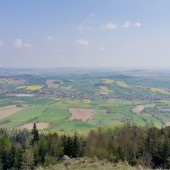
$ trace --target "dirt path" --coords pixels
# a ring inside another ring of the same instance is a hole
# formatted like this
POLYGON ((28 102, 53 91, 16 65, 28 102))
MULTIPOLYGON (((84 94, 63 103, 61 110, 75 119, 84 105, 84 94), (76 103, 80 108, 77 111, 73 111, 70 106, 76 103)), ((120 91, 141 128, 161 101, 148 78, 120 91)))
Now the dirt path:
POLYGON ((81 120, 85 122, 86 122, 90 119, 92 118, 95 113, 95 109, 86 109, 74 108, 70 108, 68 109, 71 114, 70 118, 68 119, 71 120, 81 120))
POLYGON ((148 104, 144 105, 140 105, 134 106, 136 107, 131 110, 138 115, 140 115, 141 112, 146 108, 151 108, 155 107, 155 104, 148 104))

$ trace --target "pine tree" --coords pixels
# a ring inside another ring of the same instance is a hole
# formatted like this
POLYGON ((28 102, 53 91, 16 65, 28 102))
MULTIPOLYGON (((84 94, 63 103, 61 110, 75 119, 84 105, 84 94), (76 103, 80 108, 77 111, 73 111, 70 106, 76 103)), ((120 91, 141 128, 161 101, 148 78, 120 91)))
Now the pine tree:
POLYGON ((35 122, 33 125, 33 130, 32 128, 31 134, 33 135, 33 139, 31 141, 31 145, 33 145, 39 141, 39 133, 35 122))
POLYGON ((79 155, 80 148, 80 144, 79 139, 76 133, 75 132, 73 139, 73 151, 72 156, 74 157, 78 157, 79 155))
POLYGON ((53 155, 46 154, 45 156, 45 160, 44 165, 47 166, 56 164, 56 160, 55 157, 51 156, 53 155))
POLYGON ((13 165, 12 165, 13 163, 11 150, 12 148, 12 144, 10 140, 8 135, 7 134, 3 135, 0 139, 0 158, 2 162, 3 168, 4 170, 7 169, 11 168, 13 165))
MULTIPOLYGON (((53 133, 55 134, 49 134, 48 138, 47 142, 48 140, 49 154, 53 156, 57 159, 61 158, 62 157, 64 153, 63 152, 63 147, 62 143, 63 144, 61 140, 60 139, 60 138, 57 133, 53 133)), ((63 141, 64 143, 64 138, 63 141)))
POLYGON ((21 162, 22 166, 21 168, 24 170, 28 170, 33 169, 34 163, 34 156, 32 150, 28 149, 26 149, 23 155, 22 164, 21 162))
POLYGON ((19 146, 14 146, 14 143, 12 146, 11 154, 12 153, 13 167, 16 169, 21 169, 22 158, 23 152, 22 148, 19 146))
POLYGON ((68 156, 73 157, 73 140, 69 135, 68 137, 64 136, 63 137, 63 148, 64 154, 68 156))
POLYGON ((44 163, 45 159, 45 156, 48 150, 47 141, 43 138, 41 138, 38 144, 39 150, 39 156, 41 163, 44 163))

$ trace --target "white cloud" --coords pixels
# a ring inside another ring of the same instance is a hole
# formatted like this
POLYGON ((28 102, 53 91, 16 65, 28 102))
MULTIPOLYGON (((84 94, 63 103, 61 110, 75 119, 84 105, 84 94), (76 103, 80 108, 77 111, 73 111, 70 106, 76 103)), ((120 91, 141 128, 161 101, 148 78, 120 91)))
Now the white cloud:
POLYGON ((4 44, 4 42, 0 40, 0 46, 1 48, 4 44))
POLYGON ((16 39, 14 43, 14 47, 17 48, 22 48, 23 44, 22 40, 20 39, 16 39))
POLYGON ((137 22, 133 24, 135 25, 133 26, 137 27, 141 27, 143 25, 139 22, 137 22))
POLYGON ((17 48, 25 48, 23 47, 28 48, 32 48, 33 46, 33 45, 29 43, 25 43, 19 38, 15 40, 14 43, 14 47, 17 48))
POLYGON ((126 21, 123 25, 123 28, 136 27, 141 27, 143 25, 139 22, 135 22, 135 23, 130 21, 126 21))
POLYGON ((82 23, 84 24, 88 24, 92 22, 93 21, 95 17, 95 13, 91 12, 91 14, 90 12, 87 18, 83 19, 82 23))
POLYGON ((55 36, 51 35, 48 35, 47 38, 49 42, 54 42, 55 40, 55 36))
POLYGON ((110 29, 111 30, 116 28, 118 26, 114 23, 113 22, 109 23, 103 26, 102 28, 106 29, 110 29))
POLYGON ((123 26, 125 28, 129 28, 131 26, 132 22, 130 21, 126 21, 123 26))
POLYGON ((88 46, 89 44, 89 42, 87 40, 83 39, 79 39, 78 41, 77 39, 77 43, 81 44, 79 45, 88 46))
POLYGON ((88 31, 94 29, 92 27, 81 25, 79 25, 78 28, 78 30, 83 31, 83 30, 88 31))
POLYGON ((88 25, 93 25, 94 23, 94 21, 95 13, 91 12, 93 13, 90 13, 86 19, 84 19, 78 27, 78 30, 82 31, 83 30, 87 31, 92 30, 93 30, 93 27, 88 25))

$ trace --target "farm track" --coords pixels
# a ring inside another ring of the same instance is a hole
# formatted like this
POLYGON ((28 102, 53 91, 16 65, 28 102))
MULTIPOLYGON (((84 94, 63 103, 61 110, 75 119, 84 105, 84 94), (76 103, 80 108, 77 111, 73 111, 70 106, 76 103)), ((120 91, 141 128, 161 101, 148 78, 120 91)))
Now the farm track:
POLYGON ((148 104, 144 105, 138 105, 134 108, 131 110, 138 115, 139 117, 141 113, 145 108, 154 108, 155 106, 155 104, 148 104))

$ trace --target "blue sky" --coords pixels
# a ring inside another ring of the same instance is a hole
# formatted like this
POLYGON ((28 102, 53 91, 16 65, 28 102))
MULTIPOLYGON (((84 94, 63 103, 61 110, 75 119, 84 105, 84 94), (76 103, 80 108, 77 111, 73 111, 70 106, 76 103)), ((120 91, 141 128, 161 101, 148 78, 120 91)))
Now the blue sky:
POLYGON ((170 67, 170 61, 170 1, 168 0, 49 0, 51 1, 43 0, 0 0, 0 67, 170 67))

